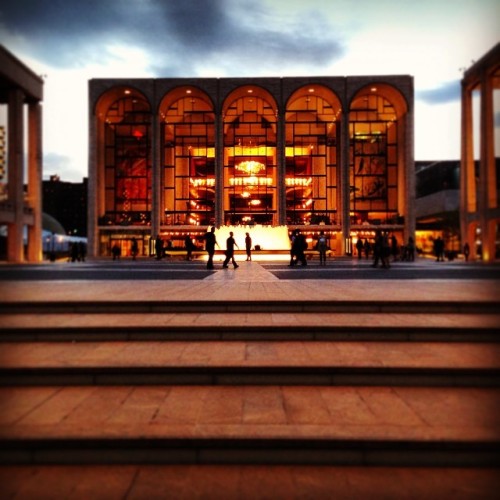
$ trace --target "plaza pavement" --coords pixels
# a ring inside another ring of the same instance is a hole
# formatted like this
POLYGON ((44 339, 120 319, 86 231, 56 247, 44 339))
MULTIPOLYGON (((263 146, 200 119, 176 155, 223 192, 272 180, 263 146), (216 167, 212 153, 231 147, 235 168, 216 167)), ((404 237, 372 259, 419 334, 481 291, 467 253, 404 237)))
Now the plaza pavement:
MULTIPOLYGON (((0 369, 36 370, 120 368, 119 377, 134 369, 214 369, 235 368, 276 370, 334 366, 370 370, 358 387, 339 383, 295 384, 283 377, 280 384, 228 384, 214 379, 198 384, 167 385, 159 383, 134 385, 132 379, 122 384, 86 381, 14 386, 1 387, 0 438, 9 441, 37 439, 152 439, 294 439, 342 442, 353 438, 372 444, 386 440, 403 440, 411 453, 415 443, 448 442, 492 445, 500 441, 500 400, 497 386, 500 361, 496 332, 500 319, 498 281, 485 279, 423 280, 376 279, 370 280, 278 279, 264 263, 239 261, 240 269, 220 269, 201 280, 16 280, 0 282, 0 330, 14 337, 1 345, 0 369), (415 383, 374 385, 367 383, 371 370, 385 368, 401 370, 487 371, 492 378, 486 386, 415 383), (375 328, 380 339, 348 341, 326 336, 287 340, 284 332, 328 325, 348 331, 375 328), (100 332, 107 328, 114 332, 80 342, 36 340, 36 333, 79 328, 100 332), (449 336, 427 342, 413 338, 409 349, 405 338, 384 338, 383 329, 403 330, 407 328, 444 330, 449 336), (120 329, 177 330, 177 340, 120 337, 120 329), (240 338, 216 336, 230 325, 249 331, 240 338), (191 331, 212 331, 212 339, 190 338, 191 331), (85 310, 85 306, 101 303, 110 307, 110 312, 85 310), (13 342, 16 332, 35 336, 32 341, 13 342), (272 325, 278 339, 257 336, 272 325), (490 337, 474 342, 474 332, 485 330, 490 337), (268 303, 287 303, 287 309, 265 309, 268 303), (459 342, 449 341, 459 331, 467 332, 459 342), (445 308, 426 314, 424 305, 432 309, 436 304, 445 308), (136 309, 124 311, 120 304, 136 309)), ((398 448, 402 466, 369 460, 370 453, 364 449, 364 467, 353 456, 341 467, 320 462, 321 449, 308 455, 314 464, 272 462, 259 465, 239 461, 236 452, 234 465, 217 463, 223 457, 212 450, 215 463, 201 458, 210 456, 210 449, 200 449, 190 465, 134 463, 73 465, 47 461, 19 464, 0 467, 0 480, 5 498, 274 498, 496 498, 499 484, 497 466, 466 467, 463 453, 459 466, 449 466, 454 452, 436 447, 430 451, 445 465, 437 467, 436 457, 405 468, 402 449, 398 448)), ((282 460, 287 455, 269 448, 269 457, 274 451, 282 460)), ((433 261, 422 261, 421 266, 433 266, 433 261)))

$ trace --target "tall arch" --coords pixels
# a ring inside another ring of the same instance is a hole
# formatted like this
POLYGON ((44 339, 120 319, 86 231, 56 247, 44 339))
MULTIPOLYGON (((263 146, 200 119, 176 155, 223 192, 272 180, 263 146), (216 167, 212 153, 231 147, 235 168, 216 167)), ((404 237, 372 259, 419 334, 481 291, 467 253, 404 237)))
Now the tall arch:
POLYGON ((161 129, 161 172, 160 181, 161 185, 160 218, 162 225, 179 225, 196 226, 213 224, 215 220, 215 117, 213 103, 206 93, 194 86, 179 86, 165 95, 160 103, 159 110, 161 129))
POLYGON ((329 89, 321 85, 306 85, 295 91, 287 101, 285 117, 285 155, 286 159, 285 174, 286 204, 286 224, 324 224, 333 225, 338 224, 338 212, 340 203, 338 190, 339 182, 340 149, 339 138, 340 134, 341 104, 337 96, 329 89))
POLYGON ((152 139, 151 132, 151 105, 141 92, 129 86, 120 86, 109 90, 100 97, 96 105, 98 155, 97 153, 98 199, 98 223, 102 226, 142 226, 150 224, 152 171, 151 150, 152 139))
POLYGON ((223 122, 223 215, 225 224, 277 224, 277 105, 273 96, 267 90, 255 85, 244 85, 231 92, 225 99, 222 106, 223 122))
POLYGON ((405 99, 399 90, 387 84, 372 83, 361 88, 352 98, 349 109, 349 187, 350 191, 349 208, 351 227, 373 225, 387 225, 395 229, 399 226, 403 229, 404 217, 407 212, 408 194, 406 155, 406 118, 408 107, 405 99))

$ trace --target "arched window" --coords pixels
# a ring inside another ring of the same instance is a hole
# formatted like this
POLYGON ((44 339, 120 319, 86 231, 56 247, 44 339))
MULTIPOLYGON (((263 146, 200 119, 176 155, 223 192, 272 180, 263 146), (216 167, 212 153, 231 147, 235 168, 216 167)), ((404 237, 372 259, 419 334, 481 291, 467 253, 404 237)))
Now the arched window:
POLYGON ((178 88, 166 95, 160 107, 162 126, 163 149, 162 164, 163 171, 162 182, 163 189, 162 204, 162 223, 168 225, 211 225, 215 219, 215 129, 213 105, 208 97, 200 90, 192 86, 178 88))
POLYGON ((406 111, 406 106, 400 94, 389 86, 375 85, 363 89, 356 95, 351 104, 349 118, 350 150, 349 162, 350 212, 352 224, 398 224, 399 214, 404 212, 402 200, 404 191, 404 167, 402 159, 403 146, 400 137, 403 127, 399 122, 406 111))
POLYGON ((146 225, 150 223, 151 201, 151 188, 152 168, 150 155, 151 145, 151 117, 149 103, 140 93, 130 89, 116 89, 102 97, 98 111, 104 118, 103 164, 104 170, 104 214, 101 214, 101 223, 117 225, 146 225))
POLYGON ((286 189, 286 216, 287 224, 335 224, 337 217, 338 154, 340 150, 338 146, 339 122, 341 111, 339 100, 330 90, 318 85, 310 85, 295 92, 288 101, 286 112, 286 146, 285 150, 286 160, 285 185, 286 189))
POLYGON ((256 86, 246 86, 238 89, 228 96, 225 102, 223 113, 224 117, 224 193, 223 198, 224 218, 225 224, 277 224, 276 175, 276 105, 273 98, 264 90, 256 86))

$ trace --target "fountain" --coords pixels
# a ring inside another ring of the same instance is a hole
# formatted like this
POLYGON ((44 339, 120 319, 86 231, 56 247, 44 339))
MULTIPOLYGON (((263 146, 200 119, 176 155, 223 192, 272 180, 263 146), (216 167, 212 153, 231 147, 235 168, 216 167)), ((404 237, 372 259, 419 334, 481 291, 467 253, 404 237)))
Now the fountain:
POLYGON ((221 248, 225 248, 225 244, 230 232, 233 232, 233 236, 237 244, 241 250, 245 250, 245 238, 247 231, 252 239, 252 246, 254 249, 257 245, 263 252, 284 251, 289 251, 290 247, 290 240, 287 226, 249 225, 229 225, 216 228, 215 232, 217 240, 221 248))

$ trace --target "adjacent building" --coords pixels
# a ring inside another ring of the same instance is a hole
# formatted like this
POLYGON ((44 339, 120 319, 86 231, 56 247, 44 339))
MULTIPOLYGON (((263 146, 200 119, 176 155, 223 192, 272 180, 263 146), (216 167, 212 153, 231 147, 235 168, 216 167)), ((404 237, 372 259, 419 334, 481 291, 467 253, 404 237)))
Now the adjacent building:
POLYGON ((495 118, 495 108, 498 112, 500 81, 500 42, 464 73, 462 81, 462 113, 461 192, 460 204, 462 244, 468 243, 471 249, 471 257, 480 257, 486 261, 500 258, 500 209, 499 205, 500 173, 496 159, 500 154, 495 143, 495 124, 498 128, 498 116, 495 118), (473 112, 477 101, 479 113, 473 112))
POLYGON ((0 105, 7 107, 7 126, 0 126, 0 181, 6 188, 1 190, 0 209, 0 227, 3 241, 1 246, 6 260, 15 263, 27 261, 36 262, 42 260, 42 222, 41 199, 42 159, 42 120, 43 80, 2 46, 0 46, 0 105))
POLYGON ((208 226, 241 228, 284 227, 289 231, 299 228, 312 238, 322 230, 329 236, 331 247, 339 254, 350 253, 352 239, 371 237, 376 229, 387 229, 403 242, 415 233, 414 118, 414 92, 412 76, 348 77, 149 79, 94 79, 89 81, 89 152, 88 249, 91 256, 109 255, 112 247, 117 242, 126 253, 133 237, 138 240, 142 254, 148 254, 153 247, 151 243, 157 235, 181 246, 186 234, 200 241, 208 226))
POLYGON ((416 189, 415 211, 416 215, 416 246, 419 251, 425 254, 431 254, 434 250, 434 240, 439 236, 445 241, 445 249, 448 255, 456 255, 461 253, 460 224, 460 160, 445 160, 431 162, 415 161, 416 189))
POLYGON ((63 181, 56 175, 52 175, 49 180, 44 180, 42 184, 43 198, 43 213, 47 214, 55 218, 61 224, 64 229, 64 233, 71 236, 86 237, 87 233, 87 204, 88 181, 85 177, 81 183, 76 183, 63 181))

